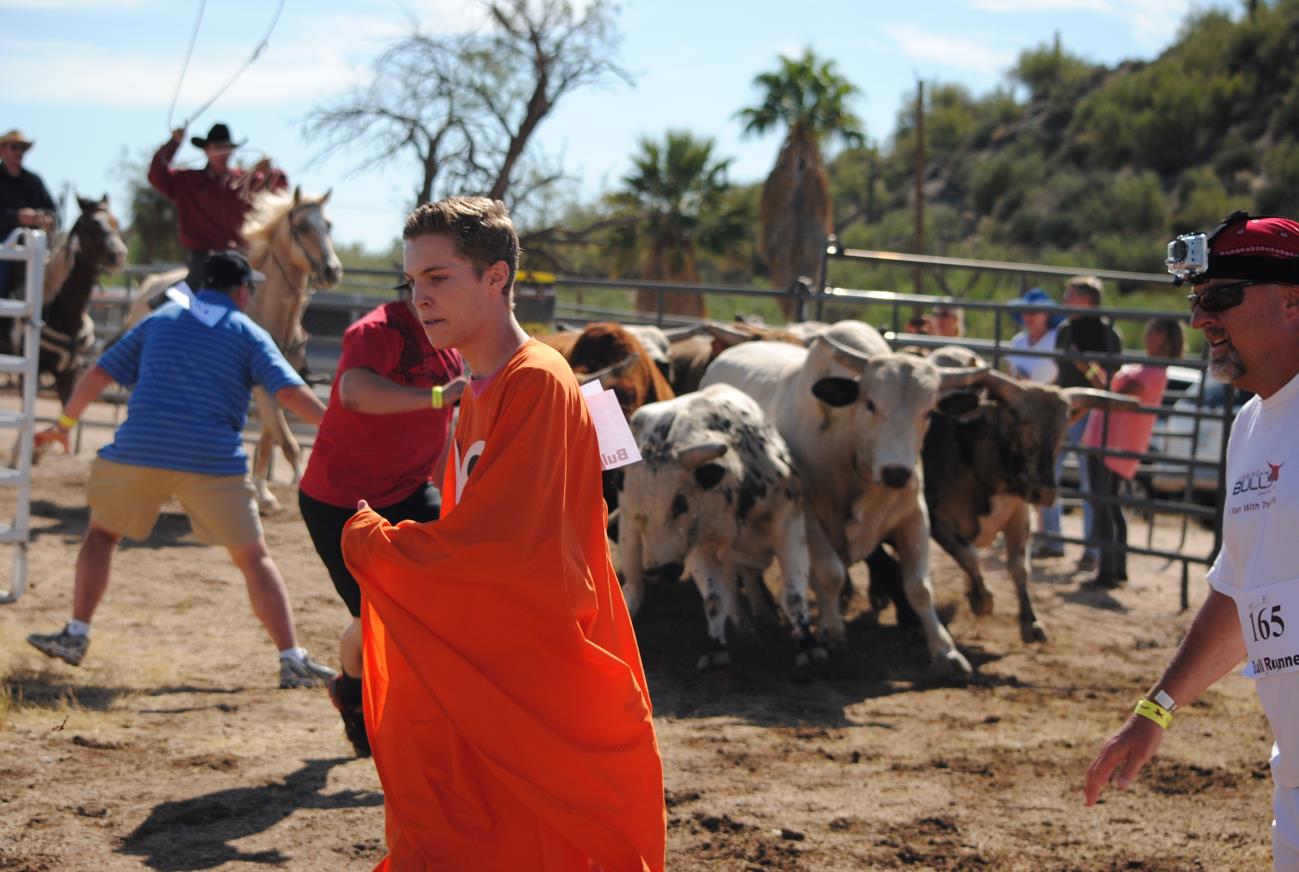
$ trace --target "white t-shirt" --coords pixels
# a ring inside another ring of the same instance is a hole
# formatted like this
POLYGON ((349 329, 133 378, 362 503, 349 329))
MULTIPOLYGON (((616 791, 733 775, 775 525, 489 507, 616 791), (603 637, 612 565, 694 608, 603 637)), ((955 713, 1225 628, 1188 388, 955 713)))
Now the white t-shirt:
MULTIPOLYGON (((1282 388, 1265 400, 1255 397, 1246 403, 1235 420, 1228 445, 1223 526, 1223 546, 1207 577, 1214 589, 1235 599, 1243 592, 1291 581, 1299 585, 1299 482, 1299 375, 1282 388)), ((1273 778, 1283 787, 1299 788, 1299 670, 1256 678, 1256 688, 1272 728, 1276 744, 1272 761, 1273 778)), ((1245 669, 1246 677, 1256 677, 1252 664, 1245 669)), ((1299 634, 1298 621, 1292 631, 1299 634)))
MULTIPOLYGON (((1058 372, 1057 362, 1051 358, 1008 354, 1006 359, 1013 375, 1020 378, 1022 372, 1029 381, 1046 384, 1055 384, 1058 372)), ((1011 338, 1011 349, 1045 352, 1054 351, 1056 346, 1057 328, 1049 328, 1036 343, 1030 343, 1027 331, 1020 331, 1011 338)))

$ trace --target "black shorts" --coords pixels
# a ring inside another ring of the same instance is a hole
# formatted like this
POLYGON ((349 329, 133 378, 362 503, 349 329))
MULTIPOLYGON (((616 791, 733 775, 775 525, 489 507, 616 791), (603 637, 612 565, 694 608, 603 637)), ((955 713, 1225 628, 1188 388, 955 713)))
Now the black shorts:
MULTIPOLYGON (((327 568, 334 585, 353 617, 360 617, 361 594, 357 583, 347 568, 342 554, 341 537, 344 526, 355 513, 355 507, 343 508, 318 501, 299 490, 299 505, 301 513, 316 550, 327 568)), ((375 512, 394 524, 403 520, 411 520, 422 523, 437 520, 440 513, 441 500, 440 493, 432 484, 426 484, 401 502, 385 507, 372 507, 375 512)))

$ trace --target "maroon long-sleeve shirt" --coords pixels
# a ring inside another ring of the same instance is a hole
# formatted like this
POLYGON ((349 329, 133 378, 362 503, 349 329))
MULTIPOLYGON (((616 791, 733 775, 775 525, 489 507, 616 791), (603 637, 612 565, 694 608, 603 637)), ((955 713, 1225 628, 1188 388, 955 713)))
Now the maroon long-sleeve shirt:
MULTIPOLYGON (((180 143, 169 140, 154 155, 147 175, 150 184, 174 204, 177 210, 179 241, 184 248, 197 251, 210 250, 246 249, 246 243, 241 232, 245 218, 252 207, 235 186, 244 175, 243 171, 232 167, 224 177, 216 177, 206 169, 175 170, 170 165, 180 143)), ((287 180, 280 170, 274 170, 264 184, 270 191, 287 189, 287 180)))

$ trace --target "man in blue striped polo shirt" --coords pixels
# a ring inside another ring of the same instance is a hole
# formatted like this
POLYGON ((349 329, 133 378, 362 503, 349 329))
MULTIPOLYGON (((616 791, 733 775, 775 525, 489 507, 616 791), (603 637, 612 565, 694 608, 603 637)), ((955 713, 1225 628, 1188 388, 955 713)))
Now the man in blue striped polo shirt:
POLYGON ((86 488, 91 520, 78 556, 71 621, 59 633, 30 635, 27 640, 43 653, 77 666, 86 653, 91 618, 108 585, 115 546, 124 537, 147 539, 167 498, 179 499, 202 542, 225 546, 245 578, 252 607, 280 652, 280 687, 316 686, 334 675, 333 671, 311 660, 299 645, 286 586, 267 548, 255 502, 242 436, 253 385, 261 385, 297 416, 318 426, 326 409, 286 361, 266 331, 243 314, 261 277, 238 252, 223 252, 209 258, 199 294, 178 296, 124 335, 77 384, 56 424, 35 436, 38 447, 57 442, 68 448, 67 435, 85 409, 113 382, 132 388, 127 418, 93 463, 86 488))

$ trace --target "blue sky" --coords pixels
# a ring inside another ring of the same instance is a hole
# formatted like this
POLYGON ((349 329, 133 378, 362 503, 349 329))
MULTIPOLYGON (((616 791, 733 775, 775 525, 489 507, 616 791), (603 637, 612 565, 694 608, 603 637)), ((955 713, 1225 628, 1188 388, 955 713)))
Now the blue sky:
MULTIPOLYGON (((716 138, 720 154, 734 158, 731 176, 736 182, 760 181, 773 163, 780 136, 743 139, 734 112, 756 100, 753 77, 807 46, 833 61, 863 91, 855 106, 873 140, 887 139, 902 101, 913 97, 916 79, 963 83, 977 95, 1006 82, 1005 73, 1022 50, 1050 42, 1058 31, 1066 49, 1098 63, 1154 58, 1171 43, 1191 5, 1190 0, 920 0, 907 4, 869 0, 747 0, 625 0, 620 18, 624 39, 621 61, 636 83, 571 94, 542 126, 537 143, 561 163, 587 197, 616 186, 640 137, 679 128, 716 138)), ((168 112, 198 8, 198 0, 0 0, 6 25, 0 36, 0 79, 8 83, 0 102, 0 131, 16 126, 37 142, 25 164, 42 176, 56 197, 66 184, 88 196, 109 192, 125 211, 122 159, 150 153, 168 137, 168 112)), ((475 27, 478 12, 468 0, 288 0, 267 51, 209 111, 195 121, 190 132, 203 134, 214 121, 225 121, 257 151, 269 155, 310 193, 334 188, 331 208, 336 240, 382 248, 398 234, 414 181, 411 168, 399 164, 354 175, 355 155, 312 164, 316 148, 303 138, 301 122, 310 110, 363 79, 373 56, 414 17, 429 31, 475 27)), ((273 0, 208 0, 193 59, 180 91, 174 122, 178 125, 246 59, 271 21, 273 0)), ((198 164, 201 155, 187 144, 177 159, 198 164)))

